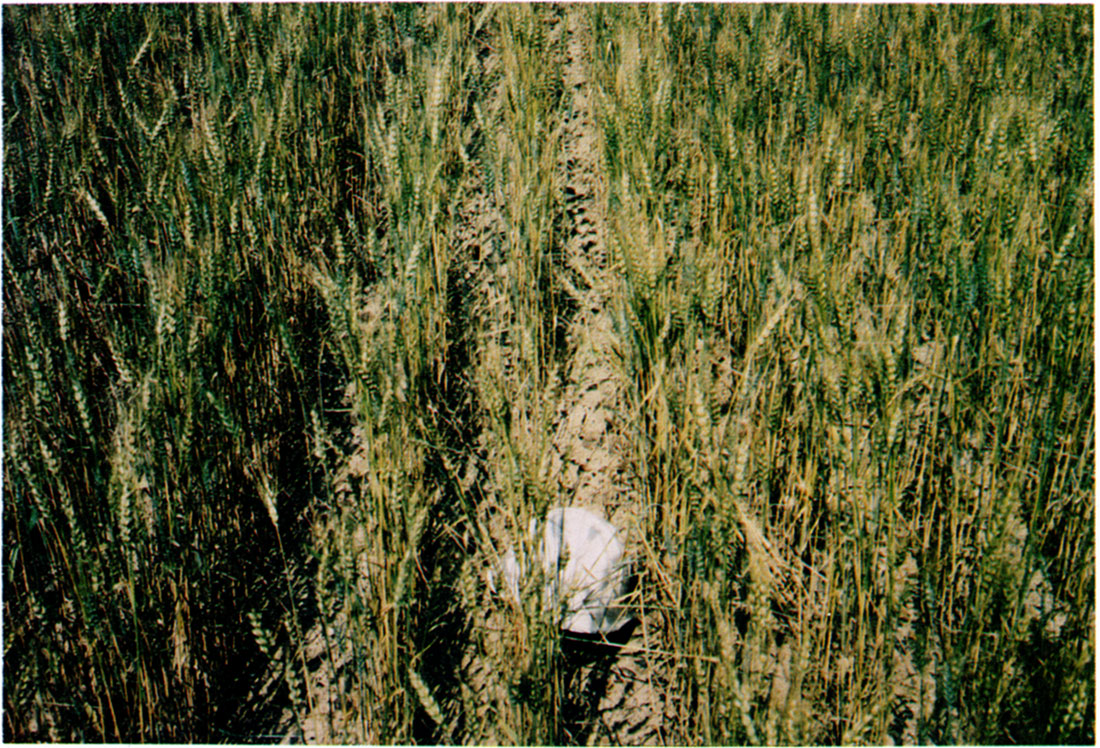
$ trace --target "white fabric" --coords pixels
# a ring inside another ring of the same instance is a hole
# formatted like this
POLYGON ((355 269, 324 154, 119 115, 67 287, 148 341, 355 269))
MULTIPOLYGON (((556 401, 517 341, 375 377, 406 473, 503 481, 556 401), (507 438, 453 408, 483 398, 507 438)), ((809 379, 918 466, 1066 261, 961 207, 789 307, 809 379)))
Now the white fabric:
MULTIPOLYGON (((549 608, 562 614, 561 628, 568 631, 587 634, 610 633, 620 628, 631 619, 621 604, 627 591, 628 567, 624 555, 625 547, 615 527, 599 516, 585 509, 558 507, 550 510, 541 526, 541 537, 537 549, 545 580, 544 599, 549 608)), ((527 572, 527 565, 520 563, 514 550, 509 550, 500 561, 500 571, 508 593, 516 602, 520 600, 520 584, 527 572)), ((529 529, 532 541, 539 536, 540 523, 534 518, 529 529)))

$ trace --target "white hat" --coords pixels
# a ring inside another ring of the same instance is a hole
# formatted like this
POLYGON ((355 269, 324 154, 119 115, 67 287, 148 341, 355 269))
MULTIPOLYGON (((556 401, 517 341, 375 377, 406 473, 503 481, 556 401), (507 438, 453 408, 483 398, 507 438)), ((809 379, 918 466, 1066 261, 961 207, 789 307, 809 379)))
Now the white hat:
MULTIPOLYGON (((628 563, 623 557, 625 548, 616 528, 604 519, 586 509, 558 507, 550 510, 542 526, 542 537, 537 550, 545 577, 544 601, 549 609, 562 614, 561 628, 576 633, 591 634, 615 632, 632 619, 622 605, 622 600, 627 593, 628 563)), ((515 551, 510 549, 498 563, 508 592, 518 603, 520 582, 527 572, 527 565, 518 562, 515 551)), ((539 521, 532 518, 529 532, 533 541, 538 534, 539 521)), ((495 589, 491 573, 490 584, 495 589)))

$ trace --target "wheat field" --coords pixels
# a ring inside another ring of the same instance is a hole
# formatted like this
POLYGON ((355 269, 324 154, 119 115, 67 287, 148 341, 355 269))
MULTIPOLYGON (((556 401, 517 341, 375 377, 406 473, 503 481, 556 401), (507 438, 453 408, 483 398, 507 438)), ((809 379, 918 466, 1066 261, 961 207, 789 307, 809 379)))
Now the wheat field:
POLYGON ((1095 743, 1093 14, 1089 6, 334 4, 4 6, 3 11, 3 734, 5 741, 611 744, 1095 743), (505 551, 533 552, 526 527, 554 506, 584 506, 620 527, 633 562, 632 625, 606 641, 563 633, 540 601, 540 579, 526 580, 517 601, 495 593, 488 579, 505 551))

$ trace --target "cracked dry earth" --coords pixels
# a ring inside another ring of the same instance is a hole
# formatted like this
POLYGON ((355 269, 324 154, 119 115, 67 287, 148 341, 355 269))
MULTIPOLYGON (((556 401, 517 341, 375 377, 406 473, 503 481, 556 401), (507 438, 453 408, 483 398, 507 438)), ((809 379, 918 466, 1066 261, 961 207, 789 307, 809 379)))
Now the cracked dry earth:
MULTIPOLYGON (((590 91, 585 70, 590 38, 582 12, 574 8, 558 19, 549 33, 550 44, 562 51, 564 112, 558 133, 559 152, 557 174, 565 199, 568 238, 554 272, 576 307, 567 335, 568 358, 562 363, 561 386, 551 386, 540 398, 553 408, 549 459, 542 462, 540 474, 552 495, 551 504, 590 508, 620 528, 635 559, 642 511, 629 488, 631 482, 622 458, 624 425, 618 417, 624 385, 613 359, 618 340, 607 304, 617 282, 610 271, 605 238, 605 190, 590 91)), ((659 667, 643 653, 655 622, 642 616, 631 640, 621 649, 579 666, 568 674, 572 714, 567 720, 570 739, 578 742, 634 745, 662 743, 663 700, 659 667)), ((475 701, 473 712, 483 717, 470 735, 472 742, 513 742, 512 736, 498 734, 491 715, 507 707, 507 687, 493 676, 503 668, 483 653, 508 651, 498 637, 507 636, 499 616, 491 616, 479 633, 485 640, 471 643, 463 660, 464 697, 475 701)), ((485 302, 486 329, 506 328, 509 311, 503 291, 508 272, 499 265, 495 271, 486 271, 478 294, 485 302)), ((514 545, 520 534, 514 527, 510 532, 492 512, 493 494, 483 502, 483 515, 497 549, 514 545)), ((533 434, 523 448, 537 454, 542 435, 533 434)), ((512 421, 535 420, 530 414, 516 413, 512 421)), ((483 236, 476 242, 482 246, 495 244, 483 236)), ((475 202, 482 206, 488 201, 483 194, 475 202)))
MULTIPOLYGON (((640 561, 639 533, 644 515, 622 456, 626 429, 619 416, 625 383, 614 362, 618 338, 607 303, 620 282, 609 269, 605 230, 606 193, 587 70, 591 41, 584 8, 567 7, 552 14, 546 36, 562 67, 562 117, 554 132, 558 153, 555 180, 564 198, 566 239, 552 269, 575 309, 566 334, 566 352, 529 408, 511 405, 513 424, 526 424, 527 441, 510 447, 543 458, 538 472, 553 505, 586 507, 604 516, 622 530, 629 554, 640 561)), ((639 745, 667 742, 663 727, 671 708, 663 698, 671 667, 654 654, 671 648, 662 644, 658 617, 638 611, 632 635, 622 647, 597 647, 601 653, 567 668, 564 723, 570 743, 639 745)), ((517 377, 517 342, 510 335, 517 312, 509 295, 509 263, 500 248, 506 245, 503 196, 478 174, 467 184, 453 243, 457 256, 470 260, 465 281, 472 296, 470 315, 475 330, 470 367, 487 366, 505 379, 517 377)), ((499 674, 514 671, 516 651, 523 646, 509 630, 485 580, 492 558, 469 559, 482 583, 465 609, 488 611, 487 615, 466 621, 470 639, 462 646, 458 691, 465 720, 461 731, 454 722, 443 730, 446 738, 475 744, 516 743, 519 737, 502 731, 496 716, 511 708, 510 685, 499 674)), ((330 623, 327 637, 316 624, 305 637, 305 657, 311 672, 307 688, 316 707, 299 723, 287 708, 274 731, 284 736, 283 742, 342 742, 351 738, 346 715, 338 714, 332 692, 345 686, 350 652, 329 653, 344 623, 338 618, 330 623)), ((479 520, 490 543, 474 544, 499 550, 516 544, 521 530, 507 526, 496 508, 508 476, 493 475, 508 437, 484 425, 478 445, 479 458, 466 464, 462 491, 480 487, 479 520)), ((482 106, 487 118, 499 116, 503 95, 499 81, 482 106)), ((353 453, 345 468, 345 480, 360 474, 366 464, 353 453)), ((496 51, 481 63, 490 77, 501 63, 496 51)), ((278 688, 274 672, 259 691, 260 698, 278 688)), ((380 307, 380 299, 367 299, 365 311, 380 307)))
MULTIPOLYGON (((642 525, 642 508, 634 498, 620 456, 624 433, 620 403, 624 386, 613 363, 617 338, 607 303, 618 281, 609 270, 605 238, 606 192, 597 147, 591 90, 585 73, 589 36, 579 13, 573 8, 567 18, 567 59, 564 68, 565 95, 573 97, 563 125, 562 169, 565 175, 572 235, 565 252, 566 263, 585 284, 570 337, 575 347, 568 387, 560 399, 551 470, 564 503, 595 508, 624 531, 635 558, 640 558, 637 543, 642 525)), ((635 647, 625 647, 601 678, 597 672, 585 673, 590 682, 602 686, 589 739, 631 745, 662 742, 661 727, 665 709, 659 663, 635 647)), ((642 615, 635 639, 650 639, 655 622, 642 615)))

